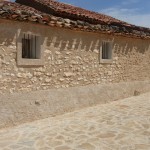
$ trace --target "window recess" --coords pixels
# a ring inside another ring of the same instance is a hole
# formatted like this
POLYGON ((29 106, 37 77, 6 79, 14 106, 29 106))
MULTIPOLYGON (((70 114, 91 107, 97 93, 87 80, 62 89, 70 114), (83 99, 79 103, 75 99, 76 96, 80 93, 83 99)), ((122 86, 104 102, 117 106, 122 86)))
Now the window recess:
POLYGON ((112 44, 112 42, 110 41, 102 41, 102 44, 100 50, 100 63, 111 63, 113 59, 112 44))
POLYGON ((40 48, 39 41, 39 37, 35 35, 27 34, 24 33, 22 39, 22 58, 27 59, 40 59, 40 48))

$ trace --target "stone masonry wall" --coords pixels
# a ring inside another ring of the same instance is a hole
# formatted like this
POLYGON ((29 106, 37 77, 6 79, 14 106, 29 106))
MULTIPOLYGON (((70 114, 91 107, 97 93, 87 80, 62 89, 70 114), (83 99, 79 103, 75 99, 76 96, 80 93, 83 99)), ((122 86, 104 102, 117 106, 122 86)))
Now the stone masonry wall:
POLYGON ((102 84, 124 82, 150 80, 150 40, 146 40, 112 36, 110 35, 80 32, 57 28, 54 28, 32 24, 25 23, 0 20, 0 34, 1 32, 0 41, 0 93, 12 93, 16 92, 29 91, 44 90, 54 88, 64 88, 76 86, 81 86, 91 84, 102 84), (45 64, 41 67, 25 67, 17 66, 17 52, 16 41, 17 37, 20 32, 26 32, 29 31, 36 34, 40 34, 44 39, 44 60, 45 64), (99 51, 102 40, 109 40, 113 41, 113 63, 109 64, 99 64, 99 51))

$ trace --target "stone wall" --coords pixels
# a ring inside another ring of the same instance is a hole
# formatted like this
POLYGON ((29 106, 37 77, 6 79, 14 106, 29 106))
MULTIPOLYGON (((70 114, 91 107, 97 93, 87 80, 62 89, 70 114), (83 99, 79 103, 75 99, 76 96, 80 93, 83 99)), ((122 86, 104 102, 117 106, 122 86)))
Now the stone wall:
POLYGON ((146 40, 129 38, 102 34, 98 34, 85 32, 80 32, 57 28, 52 28, 50 27, 33 24, 0 20, 0 34, 1 32, 0 41, 0 94, 28 91, 44 90, 54 88, 64 88, 76 86, 80 86, 92 84, 115 83, 121 82, 142 81, 150 80, 150 40, 146 40), (30 66, 22 67, 17 65, 17 49, 16 44, 18 35, 22 32, 26 32, 29 31, 36 34, 40 34, 44 39, 44 66, 40 67, 30 66), (113 41, 113 63, 109 64, 99 64, 99 51, 102 40, 109 40, 113 41))

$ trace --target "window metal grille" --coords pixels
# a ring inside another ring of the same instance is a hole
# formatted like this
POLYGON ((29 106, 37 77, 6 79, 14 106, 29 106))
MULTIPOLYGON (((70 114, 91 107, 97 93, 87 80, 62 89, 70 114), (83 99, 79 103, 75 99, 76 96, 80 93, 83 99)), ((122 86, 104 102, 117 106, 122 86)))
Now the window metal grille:
POLYGON ((103 42, 102 45, 102 59, 111 59, 112 57, 112 51, 111 42, 103 42))
POLYGON ((24 34, 22 40, 22 58, 31 59, 39 59, 39 48, 37 48, 38 41, 38 37, 34 35, 26 34, 24 34))

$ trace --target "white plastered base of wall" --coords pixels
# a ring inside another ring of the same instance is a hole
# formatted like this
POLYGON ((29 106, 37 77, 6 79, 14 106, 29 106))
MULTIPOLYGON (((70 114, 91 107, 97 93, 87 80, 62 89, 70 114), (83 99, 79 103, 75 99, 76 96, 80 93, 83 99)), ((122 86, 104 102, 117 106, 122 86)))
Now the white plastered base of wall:
POLYGON ((3 128, 16 125, 27 122, 48 117, 62 114, 68 112, 95 105, 100 104, 102 104, 120 99, 132 96, 138 94, 150 91, 150 81, 138 81, 134 82, 130 82, 110 84, 104 85, 105 84, 95 85, 91 85, 79 87, 75 87, 64 89, 54 89, 41 91, 37 91, 25 93, 19 93, 3 95, 0 96, 0 128, 3 128))

